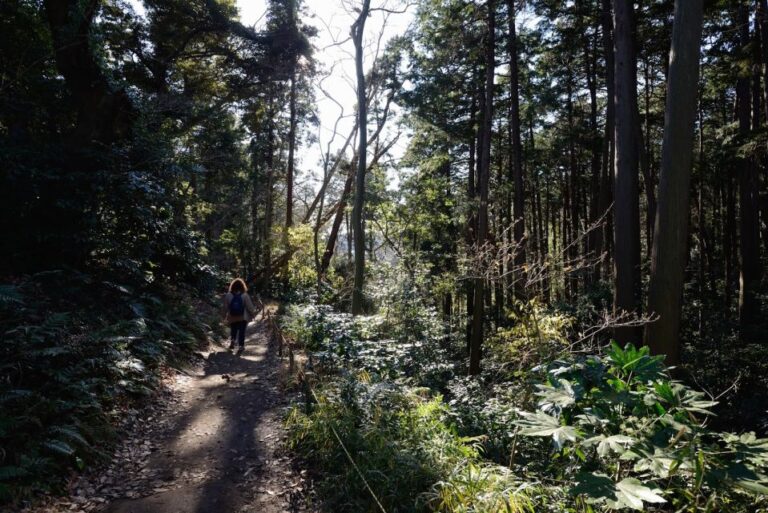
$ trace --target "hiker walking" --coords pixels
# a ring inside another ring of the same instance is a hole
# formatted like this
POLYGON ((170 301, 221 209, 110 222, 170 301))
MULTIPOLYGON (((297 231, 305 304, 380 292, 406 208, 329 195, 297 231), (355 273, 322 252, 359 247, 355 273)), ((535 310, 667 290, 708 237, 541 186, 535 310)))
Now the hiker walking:
POLYGON ((225 321, 229 323, 231 340, 229 350, 233 349, 237 340, 239 348, 237 352, 242 352, 244 349, 246 327, 249 321, 256 316, 257 310, 251 298, 247 292, 247 287, 244 281, 240 278, 236 278, 230 283, 229 290, 224 296, 223 301, 223 312, 225 315, 225 321))

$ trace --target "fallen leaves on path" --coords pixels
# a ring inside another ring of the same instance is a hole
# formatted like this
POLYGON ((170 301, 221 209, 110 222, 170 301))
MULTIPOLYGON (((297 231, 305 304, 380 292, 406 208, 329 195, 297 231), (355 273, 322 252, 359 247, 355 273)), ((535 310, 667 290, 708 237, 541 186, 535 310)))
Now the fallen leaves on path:
POLYGON ((230 482, 236 492, 237 511, 258 513, 318 511, 308 505, 317 502, 306 471, 300 470, 284 448, 282 419, 288 402, 278 382, 282 363, 268 346, 262 330, 256 328, 251 336, 248 349, 243 359, 223 351, 214 351, 207 355, 209 361, 196 373, 183 372, 170 377, 153 402, 140 411, 132 410, 123 415, 121 431, 126 433, 122 443, 113 451, 108 465, 73 478, 66 498, 50 497, 37 507, 25 509, 23 513, 104 512, 123 511, 122 503, 154 499, 165 494, 201 494, 200 490, 230 482), (232 439, 232 433, 251 433, 248 440, 232 439))

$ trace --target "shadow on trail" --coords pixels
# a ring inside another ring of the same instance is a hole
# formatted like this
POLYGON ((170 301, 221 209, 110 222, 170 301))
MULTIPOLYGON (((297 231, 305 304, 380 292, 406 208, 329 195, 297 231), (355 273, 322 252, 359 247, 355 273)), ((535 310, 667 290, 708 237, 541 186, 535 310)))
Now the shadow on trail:
POLYGON ((254 506, 253 499, 267 469, 268 453, 264 442, 269 428, 266 417, 280 401, 276 382, 280 364, 276 349, 269 344, 265 324, 260 321, 250 325, 247 334, 246 349, 240 356, 218 348, 208 356, 203 373, 192 378, 183 394, 186 403, 177 414, 172 428, 161 442, 162 447, 150 460, 146 470, 155 475, 154 494, 140 499, 119 501, 102 510, 108 513, 196 513, 250 511, 272 512, 285 510, 267 505, 254 506))

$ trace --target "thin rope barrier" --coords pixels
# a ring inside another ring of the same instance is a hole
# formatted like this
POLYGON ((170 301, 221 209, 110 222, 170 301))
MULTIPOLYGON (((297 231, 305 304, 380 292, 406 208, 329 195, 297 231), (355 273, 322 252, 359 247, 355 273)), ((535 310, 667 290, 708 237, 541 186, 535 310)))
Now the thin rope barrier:
MULTIPOLYGON (((332 431, 348 459, 356 471, 381 511, 383 513, 387 513, 386 510, 375 493, 362 472, 354 460, 350 452, 346 447, 337 431, 333 425, 329 425, 332 431)), ((308 388, 315 400, 319 403, 319 400, 312 386, 308 382, 308 388)))

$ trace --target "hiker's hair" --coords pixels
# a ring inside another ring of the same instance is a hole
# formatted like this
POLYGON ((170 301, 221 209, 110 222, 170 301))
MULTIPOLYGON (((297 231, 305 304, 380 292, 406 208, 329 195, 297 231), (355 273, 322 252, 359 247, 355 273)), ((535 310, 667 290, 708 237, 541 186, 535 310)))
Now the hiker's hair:
POLYGON ((245 281, 240 278, 236 278, 230 283, 229 288, 229 293, 235 293, 237 292, 244 293, 248 290, 245 281))

